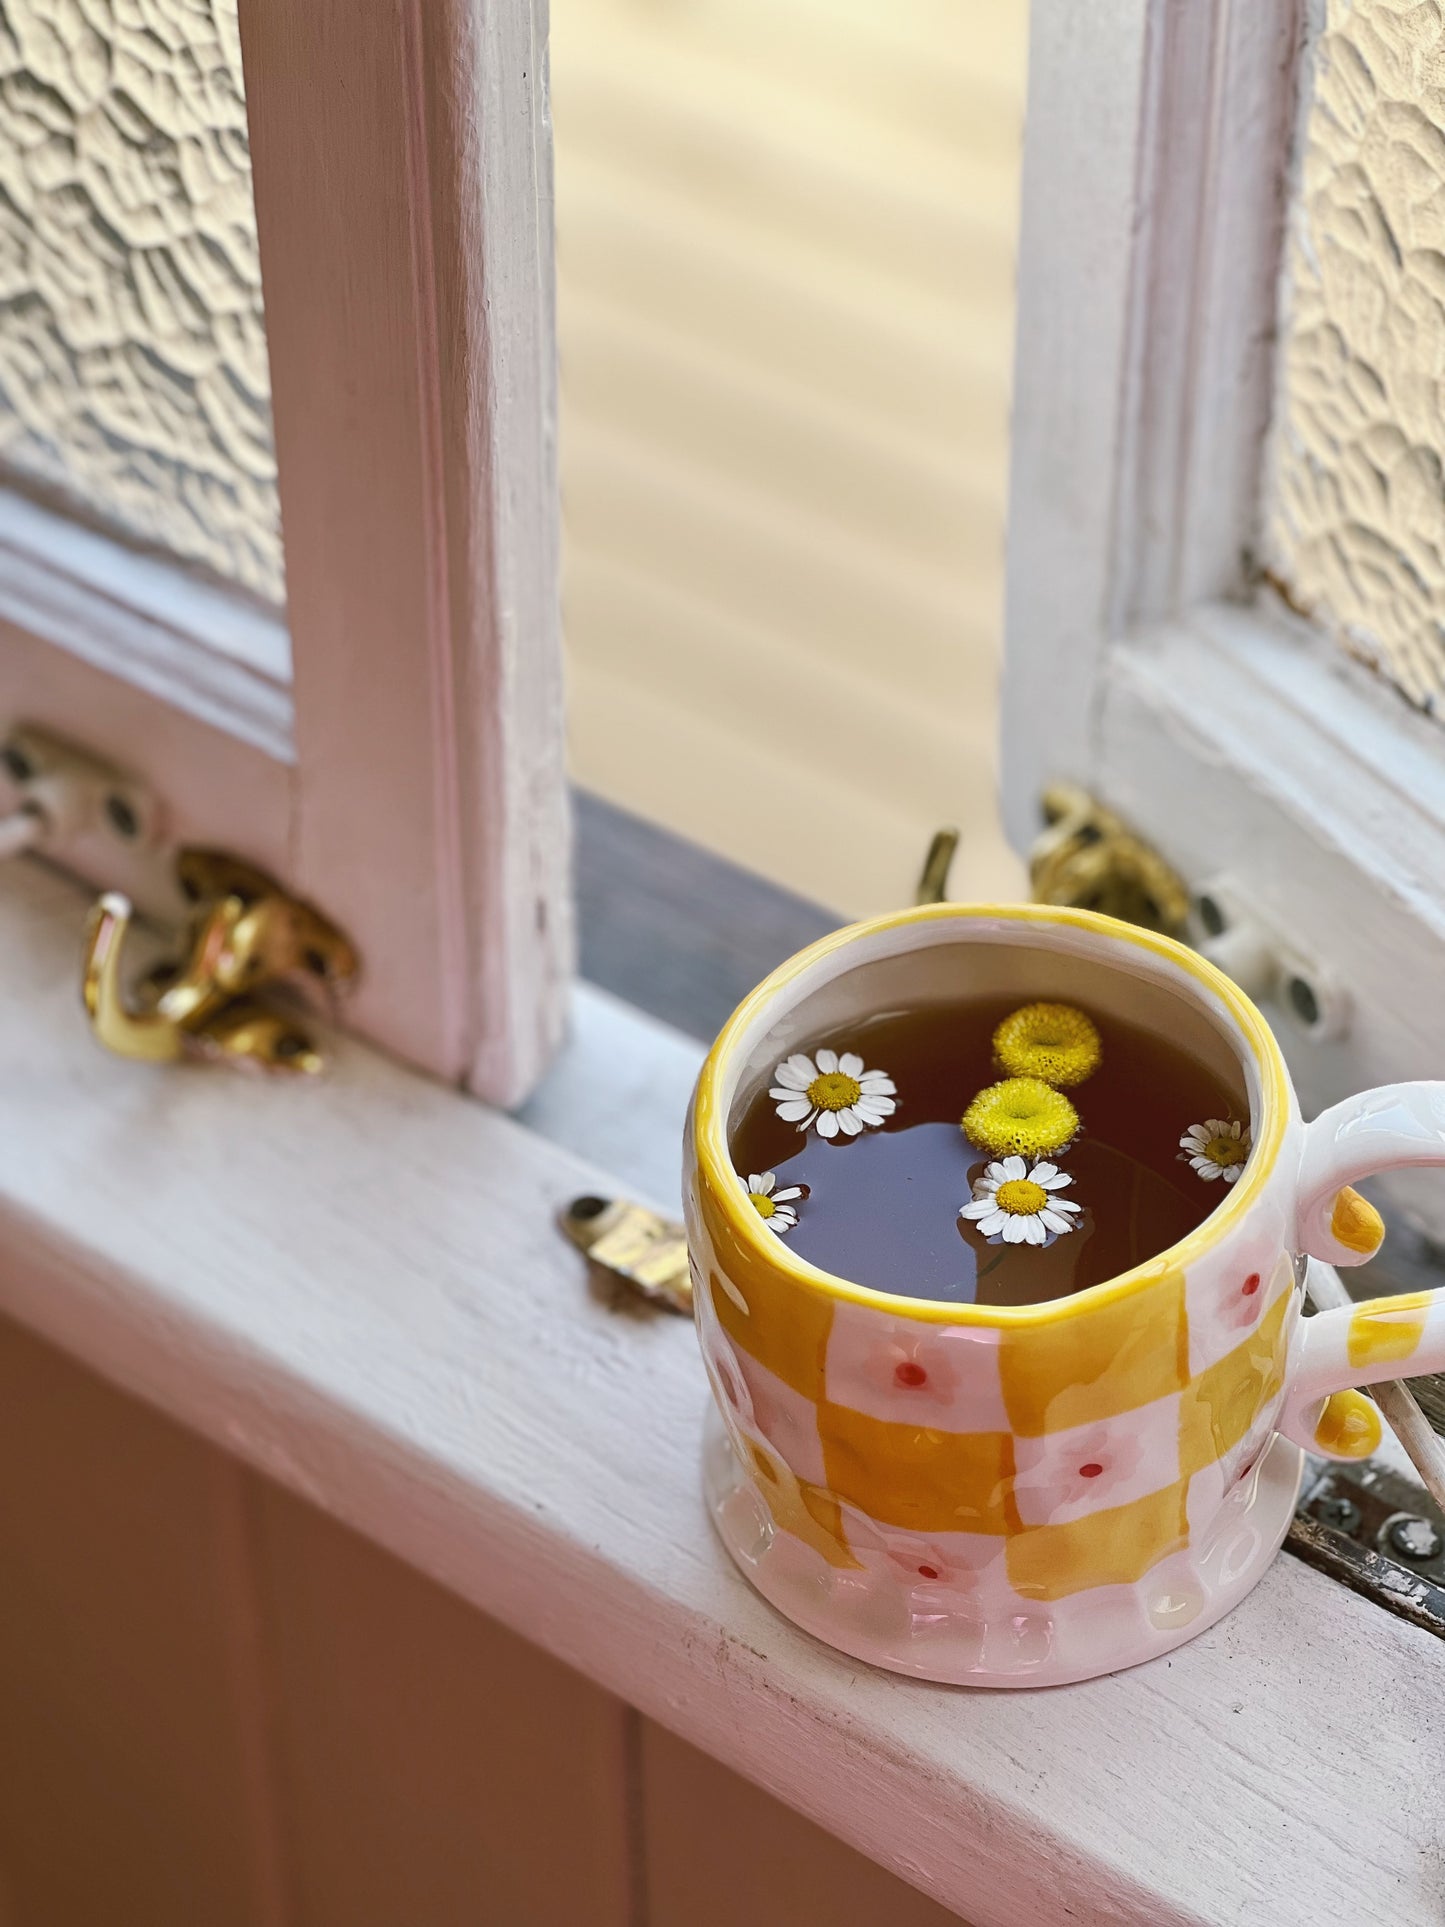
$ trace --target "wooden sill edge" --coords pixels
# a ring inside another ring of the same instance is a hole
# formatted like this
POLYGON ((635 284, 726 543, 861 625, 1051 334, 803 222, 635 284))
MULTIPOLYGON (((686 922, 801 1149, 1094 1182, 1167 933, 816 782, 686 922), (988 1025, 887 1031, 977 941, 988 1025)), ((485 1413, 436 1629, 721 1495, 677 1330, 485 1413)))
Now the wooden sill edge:
POLYGON ((553 1215, 574 1193, 618 1186, 577 1152, 594 1143, 638 1191, 663 1188, 698 1047, 597 993, 582 993, 570 1056, 529 1111, 528 1129, 347 1042, 329 1083, 302 1091, 204 1071, 161 1071, 108 1058, 91 1042, 79 1011, 74 967, 84 899, 53 875, 17 862, 0 877, 0 1310, 366 1534, 983 1927, 1030 1927, 1055 1918, 1156 1927, 1262 1920, 1275 1927, 1388 1902, 1395 1927, 1438 1921, 1444 1888, 1428 1786, 1441 1667, 1439 1643, 1285 1558, 1236 1615, 1168 1659, 1109 1680, 1034 1694, 969 1693, 905 1683, 851 1665, 795 1632, 749 1592, 712 1539, 697 1492, 696 1457, 706 1387, 689 1329, 679 1320, 609 1313, 592 1299, 553 1215))

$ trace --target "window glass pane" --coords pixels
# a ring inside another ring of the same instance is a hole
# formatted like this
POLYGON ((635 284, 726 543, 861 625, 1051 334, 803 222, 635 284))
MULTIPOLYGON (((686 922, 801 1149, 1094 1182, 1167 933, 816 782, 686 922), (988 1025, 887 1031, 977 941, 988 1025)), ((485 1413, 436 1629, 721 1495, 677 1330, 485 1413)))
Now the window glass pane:
POLYGON ((0 479, 56 501, 101 527, 189 562, 275 606, 283 599, 283 572, 261 289, 235 0, 0 0, 0 479))
POLYGON ((1290 217, 1281 341, 1265 505, 1264 560, 1294 603, 1320 622, 1338 644, 1374 666, 1417 705, 1445 712, 1445 487, 1442 482, 1442 377, 1445 373, 1445 32, 1438 9, 1398 0, 1326 0, 1290 217))

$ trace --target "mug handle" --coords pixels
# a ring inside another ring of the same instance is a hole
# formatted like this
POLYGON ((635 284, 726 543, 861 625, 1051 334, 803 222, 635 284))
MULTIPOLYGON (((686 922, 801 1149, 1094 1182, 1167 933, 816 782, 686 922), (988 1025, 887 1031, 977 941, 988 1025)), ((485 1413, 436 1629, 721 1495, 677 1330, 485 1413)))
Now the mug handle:
MULTIPOLYGON (((1354 1387, 1445 1370, 1445 1289, 1373 1299, 1318 1313, 1302 1323, 1302 1345, 1278 1429, 1308 1450, 1334 1459, 1357 1460, 1370 1456, 1381 1440, 1379 1409, 1354 1387)), ((1391 1084, 1353 1097, 1327 1110, 1306 1127, 1299 1186, 1297 1246, 1311 1257, 1339 1267, 1357 1265, 1376 1253, 1384 1237, 1384 1224, 1377 1211, 1353 1187, 1354 1181, 1385 1169, 1445 1165, 1445 1082, 1391 1084)))

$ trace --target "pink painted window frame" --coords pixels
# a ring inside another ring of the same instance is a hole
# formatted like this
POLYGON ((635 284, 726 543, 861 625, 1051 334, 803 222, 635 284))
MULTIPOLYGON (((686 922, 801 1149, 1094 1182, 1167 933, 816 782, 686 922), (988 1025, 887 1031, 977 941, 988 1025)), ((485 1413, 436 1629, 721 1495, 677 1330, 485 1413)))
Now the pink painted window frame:
MULTIPOLYGON (((573 951, 558 611, 551 159, 544 0, 407 0, 367 7, 350 0, 241 0, 240 11, 288 582, 284 627, 161 564, 52 522, 46 541, 33 540, 25 504, 0 522, 0 720, 47 723, 136 769, 164 799, 170 843, 213 841, 264 864, 346 926, 362 950, 365 971, 346 1020, 405 1059, 498 1103, 515 1104, 536 1084, 560 1037, 573 951)), ((90 882, 121 885, 161 908, 166 894, 153 864, 118 876, 114 851, 82 844, 57 854, 90 882)))

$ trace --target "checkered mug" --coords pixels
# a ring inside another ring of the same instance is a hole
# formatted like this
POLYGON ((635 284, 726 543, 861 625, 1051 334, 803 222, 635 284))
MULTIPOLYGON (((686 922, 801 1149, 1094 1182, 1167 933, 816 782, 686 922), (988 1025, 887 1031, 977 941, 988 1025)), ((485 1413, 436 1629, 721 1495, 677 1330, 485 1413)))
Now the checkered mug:
POLYGON ((945 904, 860 923, 822 940, 781 967, 744 1001, 722 1031, 701 1072, 686 1132, 686 1212, 700 1340, 715 1399, 704 1449, 707 1503, 727 1550, 760 1592, 801 1626, 852 1656, 930 1680, 1002 1686, 1058 1683, 1111 1671, 1167 1651, 1229 1611, 1263 1575, 1293 1516, 1305 1448, 1339 1458, 1365 1458, 1380 1441, 1378 1410, 1356 1387, 1387 1377, 1445 1369, 1445 1292, 1379 1299, 1301 1320, 1306 1258, 1355 1265, 1377 1249, 1384 1227, 1352 1181, 1388 1167, 1445 1163, 1445 1084, 1399 1084, 1348 1100, 1305 1126, 1277 1042, 1237 985, 1183 945, 1092 913, 1046 907, 945 904), (784 1058, 816 1035, 841 1035, 876 1013, 955 1001, 960 994, 1069 1001, 1158 1031, 1248 1091, 1253 1152, 1215 1211, 1181 1242, 1127 1273, 1059 1300, 1019 1308, 927 1301, 865 1288, 811 1266, 765 1225, 731 1163, 727 1131, 784 1058))

